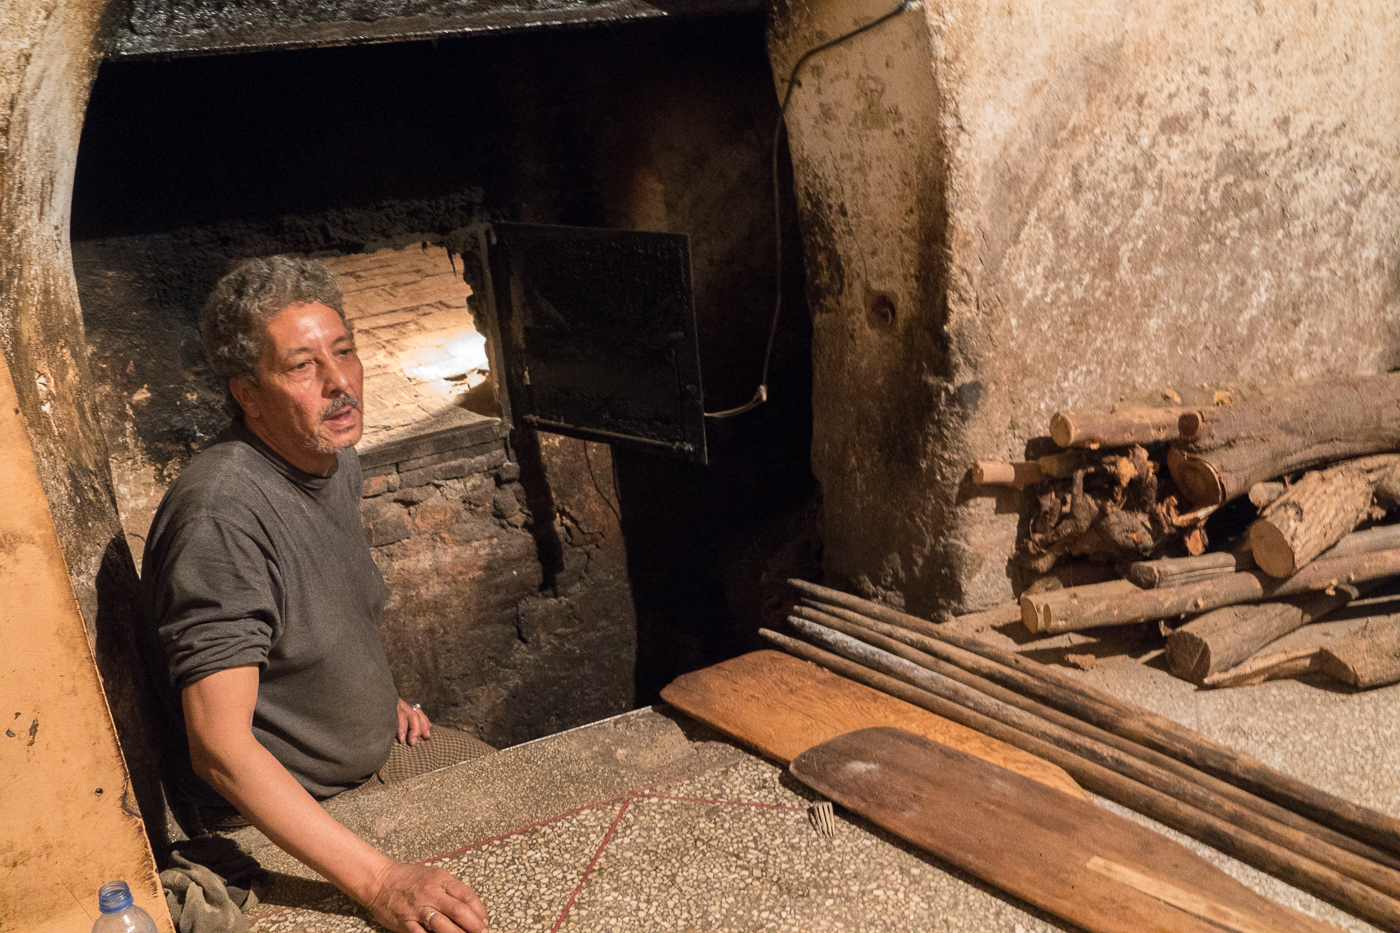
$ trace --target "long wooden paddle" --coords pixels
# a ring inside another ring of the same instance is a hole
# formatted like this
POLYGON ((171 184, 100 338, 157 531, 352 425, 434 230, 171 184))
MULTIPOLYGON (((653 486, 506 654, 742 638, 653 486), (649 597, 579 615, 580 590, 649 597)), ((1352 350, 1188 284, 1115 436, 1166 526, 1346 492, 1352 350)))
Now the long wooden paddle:
POLYGON ((1084 793, 1066 771, 1040 758, 896 698, 830 672, 814 664, 777 651, 761 650, 682 676, 662 690, 662 700, 784 764, 811 747, 843 733, 875 726, 895 726, 950 746, 1085 800, 1084 793))
POLYGON ((1006 892, 1095 933, 1337 933, 1336 928, 1264 898, 1176 842, 1113 813, 962 752, 899 729, 881 727, 838 736, 795 757, 789 768, 796 778, 833 801, 1006 892))

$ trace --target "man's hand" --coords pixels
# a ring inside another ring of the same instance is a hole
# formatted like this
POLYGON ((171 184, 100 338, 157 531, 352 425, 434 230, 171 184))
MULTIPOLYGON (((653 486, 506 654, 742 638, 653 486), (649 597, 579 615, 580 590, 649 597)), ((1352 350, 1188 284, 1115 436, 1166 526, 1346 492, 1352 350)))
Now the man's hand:
POLYGON ((379 892, 365 903, 377 922, 392 930, 409 933, 486 933, 488 927, 485 907, 472 888, 440 868, 417 865, 392 864, 379 876, 379 892))
POLYGON ((397 733, 397 741, 402 744, 415 745, 420 738, 429 738, 431 733, 431 724, 426 714, 418 707, 409 705, 403 699, 399 699, 397 705, 398 726, 397 733))
MULTIPOLYGON (((331 881, 353 899, 369 908, 381 923, 399 933, 484 933, 487 929, 485 908, 472 889, 441 869, 396 863, 335 821, 257 740, 250 729, 259 689, 259 669, 254 666, 243 666, 214 673, 181 691, 193 769, 279 847, 331 881)), ((408 734, 404 712, 412 713, 421 731, 413 739, 427 734, 427 717, 400 701, 401 739, 408 734)))

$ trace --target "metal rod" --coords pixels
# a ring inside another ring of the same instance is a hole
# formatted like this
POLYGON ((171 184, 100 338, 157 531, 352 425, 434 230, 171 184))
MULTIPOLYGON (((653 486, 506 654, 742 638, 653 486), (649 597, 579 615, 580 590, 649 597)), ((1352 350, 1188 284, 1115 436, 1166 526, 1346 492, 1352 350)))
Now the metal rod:
POLYGON ((633 435, 586 427, 548 420, 528 413, 521 419, 539 429, 559 433, 582 434, 615 440, 631 444, 652 445, 688 453, 694 451, 694 446, 688 442, 668 442, 637 435, 633 435))

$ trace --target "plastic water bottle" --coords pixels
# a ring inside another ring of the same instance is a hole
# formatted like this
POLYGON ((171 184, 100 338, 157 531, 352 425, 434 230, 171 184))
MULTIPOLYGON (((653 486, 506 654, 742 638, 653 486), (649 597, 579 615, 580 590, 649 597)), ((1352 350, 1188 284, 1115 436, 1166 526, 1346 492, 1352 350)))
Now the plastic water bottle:
POLYGON ((115 881, 104 885, 99 890, 99 904, 101 915, 94 925, 92 933, 157 933, 157 928, 151 915, 144 909, 134 904, 128 885, 123 881, 115 881))

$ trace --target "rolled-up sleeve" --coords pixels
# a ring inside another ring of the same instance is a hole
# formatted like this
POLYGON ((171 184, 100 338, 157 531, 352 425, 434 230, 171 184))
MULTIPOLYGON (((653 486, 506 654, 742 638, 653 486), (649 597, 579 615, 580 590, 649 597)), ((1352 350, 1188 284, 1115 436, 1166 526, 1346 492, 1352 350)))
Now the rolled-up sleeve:
POLYGON ((280 627, 279 600, 280 585, 274 556, 258 537, 217 516, 199 515, 186 520, 171 536, 159 568, 142 568, 158 572, 154 596, 157 631, 168 660, 170 682, 179 691, 218 671, 251 664, 265 669, 272 644, 280 627))

